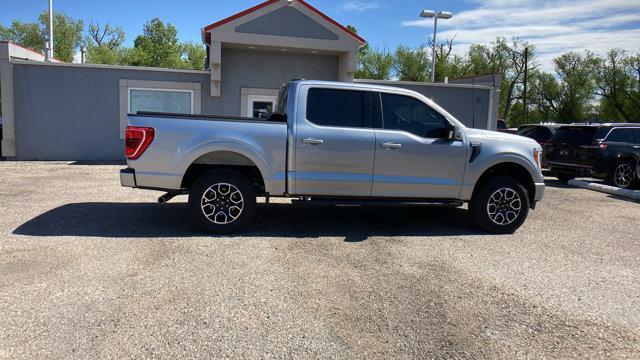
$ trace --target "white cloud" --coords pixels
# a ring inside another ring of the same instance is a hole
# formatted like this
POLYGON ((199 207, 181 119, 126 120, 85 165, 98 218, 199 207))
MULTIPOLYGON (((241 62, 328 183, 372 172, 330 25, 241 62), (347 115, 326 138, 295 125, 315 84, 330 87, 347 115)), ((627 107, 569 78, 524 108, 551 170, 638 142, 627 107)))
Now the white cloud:
POLYGON ((375 10, 381 7, 380 3, 376 2, 372 2, 355 0, 350 0, 343 3, 339 8, 341 11, 362 12, 370 10, 375 10))
MULTIPOLYGON (((567 0, 563 1, 539 0, 469 0, 472 9, 455 14, 452 19, 439 22, 438 38, 455 38, 456 53, 461 53, 474 43, 487 44, 499 36, 509 38, 516 36, 536 45, 538 60, 544 70, 553 70, 553 58, 564 52, 574 50, 590 50, 601 54, 616 46, 634 52, 640 51, 640 0, 567 0)), ((433 19, 403 21, 401 26, 413 26, 429 28, 433 26, 433 19)))

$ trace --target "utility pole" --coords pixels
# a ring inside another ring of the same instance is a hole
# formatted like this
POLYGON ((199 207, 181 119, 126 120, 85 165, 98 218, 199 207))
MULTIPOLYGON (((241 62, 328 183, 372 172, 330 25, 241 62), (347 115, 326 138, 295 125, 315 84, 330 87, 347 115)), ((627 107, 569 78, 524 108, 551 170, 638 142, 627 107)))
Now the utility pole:
POLYGON ((528 47, 525 47, 524 52, 524 73, 523 96, 524 118, 524 124, 528 123, 528 112, 527 93, 528 71, 528 60, 529 52, 528 47))
POLYGON ((52 0, 49 0, 49 26, 48 30, 49 34, 48 48, 46 49, 45 58, 47 61, 51 61, 53 58, 54 47, 53 26, 53 9, 52 0))

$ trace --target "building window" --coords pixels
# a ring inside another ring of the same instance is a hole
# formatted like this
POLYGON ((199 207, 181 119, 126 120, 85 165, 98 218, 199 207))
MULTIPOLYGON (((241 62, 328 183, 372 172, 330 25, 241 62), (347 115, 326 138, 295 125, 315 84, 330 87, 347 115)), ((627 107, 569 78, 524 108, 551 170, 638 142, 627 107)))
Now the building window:
POLYGON ((201 84, 190 82, 158 81, 138 80, 120 79, 119 83, 120 119, 120 137, 124 140, 124 135, 128 122, 127 114, 141 111, 192 114, 201 114, 201 84))
POLYGON ((245 117, 259 118, 261 114, 266 114, 275 111, 278 97, 279 89, 249 88, 241 88, 241 101, 240 116, 245 117))
POLYGON ((256 118, 260 118, 261 114, 268 114, 274 111, 275 105, 277 100, 277 96, 270 96, 248 95, 248 102, 247 114, 251 117, 256 118))
POLYGON ((189 90, 144 89, 142 88, 129 88, 129 113, 136 113, 140 111, 176 113, 193 114, 193 91, 189 90))

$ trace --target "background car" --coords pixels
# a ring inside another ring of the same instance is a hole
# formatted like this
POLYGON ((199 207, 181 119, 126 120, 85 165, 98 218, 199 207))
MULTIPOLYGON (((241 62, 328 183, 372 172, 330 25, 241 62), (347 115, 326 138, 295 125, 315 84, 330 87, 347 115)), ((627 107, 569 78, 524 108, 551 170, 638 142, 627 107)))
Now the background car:
POLYGON ((559 127, 557 132, 544 146, 544 158, 548 167, 559 180, 565 182, 578 176, 587 176, 599 179, 605 179, 609 182, 621 188, 630 188, 638 183, 638 165, 640 161, 640 124, 591 124, 581 125, 574 124, 559 127))
POLYGON ((506 122, 502 119, 498 119, 497 122, 497 129, 495 129, 499 132, 514 134, 516 134, 517 130, 517 128, 507 128, 507 126, 506 122))
POLYGON ((562 125, 560 124, 526 124, 519 127, 516 134, 522 136, 530 138, 536 141, 542 145, 546 144, 553 136, 562 125))

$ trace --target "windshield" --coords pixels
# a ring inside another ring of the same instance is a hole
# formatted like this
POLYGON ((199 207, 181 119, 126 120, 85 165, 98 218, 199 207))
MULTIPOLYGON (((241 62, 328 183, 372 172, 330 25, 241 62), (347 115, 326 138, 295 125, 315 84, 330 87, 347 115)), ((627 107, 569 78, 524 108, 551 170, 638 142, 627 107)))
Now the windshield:
POLYGON ((593 140, 598 128, 596 127, 561 127, 556 133, 553 137, 550 142, 558 144, 585 145, 590 144, 593 140))

